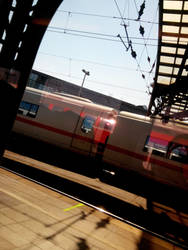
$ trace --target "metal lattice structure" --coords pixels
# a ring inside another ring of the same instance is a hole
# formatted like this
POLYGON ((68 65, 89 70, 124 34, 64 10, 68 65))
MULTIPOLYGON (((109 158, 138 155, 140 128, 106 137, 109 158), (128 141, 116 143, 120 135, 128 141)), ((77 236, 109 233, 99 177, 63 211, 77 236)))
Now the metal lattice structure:
POLYGON ((185 120, 188 115, 188 73, 187 75, 188 67, 188 0, 159 0, 159 34, 158 57, 155 80, 151 97, 148 113, 154 116, 158 115, 167 120, 170 118, 185 120))
POLYGON ((2 155, 7 137, 11 129, 16 116, 17 110, 23 94, 35 57, 44 34, 55 12, 63 0, 55 0, 51 1, 41 0, 0 0, 0 110, 1 114, 0 133, 0 155, 2 155))

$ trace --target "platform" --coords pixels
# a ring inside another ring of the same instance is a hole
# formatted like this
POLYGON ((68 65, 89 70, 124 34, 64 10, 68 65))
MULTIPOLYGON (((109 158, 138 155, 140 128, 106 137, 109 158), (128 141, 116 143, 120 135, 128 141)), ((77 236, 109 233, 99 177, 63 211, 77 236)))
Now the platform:
POLYGON ((37 250, 57 250, 61 249, 68 250, 112 250, 157 249, 163 250, 168 249, 182 249, 162 240, 154 237, 133 227, 115 219, 101 212, 88 207, 60 194, 46 188, 2 169, 0 169, 0 250, 11 250, 15 249, 20 250, 24 249, 37 250))

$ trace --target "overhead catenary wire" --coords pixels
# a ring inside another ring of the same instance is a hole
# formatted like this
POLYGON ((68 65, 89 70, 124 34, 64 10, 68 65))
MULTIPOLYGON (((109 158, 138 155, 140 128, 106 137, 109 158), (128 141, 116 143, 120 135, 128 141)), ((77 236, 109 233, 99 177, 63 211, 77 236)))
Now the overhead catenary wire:
MULTIPOLYGON (((147 47, 147 39, 145 39, 144 34, 144 29, 141 25, 140 18, 143 13, 143 11, 145 7, 145 0, 144 1, 142 5, 140 6, 140 10, 139 12, 135 1, 135 0, 134 1, 135 7, 137 11, 138 15, 138 19, 137 20, 139 21, 140 25, 140 32, 142 36, 144 43, 147 55, 147 59, 150 65, 151 65, 150 60, 150 59, 147 47)), ((141 52, 141 58, 142 56, 143 52, 142 54, 141 52)), ((151 33, 151 30, 150 31, 151 33)), ((140 64, 140 61, 139 62, 140 64)))
MULTIPOLYGON (((70 72, 70 63, 72 63, 74 61, 82 61, 87 63, 96 64, 101 66, 108 67, 117 68, 123 70, 137 71, 137 69, 130 68, 114 65, 105 64, 91 61, 87 60, 80 59, 67 57, 61 55, 57 55, 43 52, 38 51, 40 52, 37 53, 43 54, 49 56, 51 56, 63 58, 69 61, 69 70, 68 74, 60 73, 54 71, 50 71, 43 69, 38 69, 44 72, 46 72, 57 75, 61 75, 65 76, 69 78, 78 79, 80 80, 82 78, 74 76, 70 72)), ((147 93, 147 91, 137 90, 139 89, 127 88, 127 87, 115 84, 112 84, 104 82, 94 80, 90 79, 87 81, 89 82, 106 86, 110 87, 117 88, 130 91, 136 92, 142 94, 140 93, 147 93)), ((148 73, 147 71, 144 72, 148 73)))
MULTIPOLYGON (((128 50, 130 47, 132 51, 132 43, 129 37, 127 29, 127 25, 124 20, 123 17, 123 16, 116 0, 114 0, 114 2, 121 18, 125 31, 126 35, 126 37, 128 45, 126 46, 124 42, 123 43, 127 50, 128 50)), ((118 33, 118 36, 122 42, 122 38, 118 33)))
MULTIPOLYGON (((138 20, 140 24, 140 32, 142 36, 142 38, 144 42, 144 46, 145 46, 144 48, 146 49, 147 59, 151 67, 150 60, 150 58, 147 47, 147 42, 145 40, 144 33, 144 29, 141 25, 140 21, 140 17, 143 15, 143 11, 145 7, 145 0, 144 0, 142 5, 140 6, 140 10, 139 12, 135 1, 135 0, 134 1, 135 7, 138 14, 137 22, 138 20)), ((138 61, 138 66, 140 69, 140 61, 138 61)), ((142 72, 142 76, 145 80, 145 76, 142 72)), ((147 85, 147 80, 146 83, 147 85)))
MULTIPOLYGON (((78 30, 74 30, 62 28, 49 27, 47 30, 48 32, 52 32, 62 34, 76 36, 88 38, 100 40, 103 40, 111 42, 116 42, 120 43, 121 42, 118 38, 117 40, 117 36, 110 35, 104 34, 100 33, 102 34, 91 32, 82 31, 78 30), (112 38, 106 38, 109 36, 114 37, 114 39, 112 38), (87 34, 89 35, 86 35, 87 34), (105 37, 102 37, 103 36, 105 37)), ((140 45, 144 46, 144 43, 132 42, 132 44, 140 45)), ((137 40, 141 40, 141 38, 137 37, 131 37, 131 39, 137 40)), ((148 46, 152 46, 156 47, 159 45, 150 43, 148 46)), ((149 39, 152 41, 157 41, 157 39, 153 38, 149 39)))
MULTIPOLYGON (((153 75, 153 70, 155 67, 157 59, 157 54, 155 58, 155 59, 152 65, 151 66, 150 72, 149 72, 147 81, 149 82, 149 78, 152 73, 153 75)), ((148 89, 148 94, 151 94, 150 87, 151 89, 151 83, 146 86, 148 89)), ((146 42, 148 42, 148 39, 150 35, 151 31, 153 27, 153 25, 151 25, 150 29, 146 42)), ((156 18, 158 12, 159 6, 159 4, 156 10, 156 16, 153 18, 156 18)), ((144 51, 144 48, 143 49, 144 51)))
MULTIPOLYGON (((127 26, 125 22, 121 13, 121 11, 118 4, 116 0, 114 0, 114 2, 116 6, 118 11, 123 23, 124 29, 125 27, 126 36, 128 44, 128 46, 127 46, 123 43, 127 50, 130 48, 131 49, 131 53, 132 57, 136 60, 137 64, 137 66, 139 70, 141 73, 142 77, 146 83, 147 84, 145 77, 145 75, 144 75, 139 63, 137 59, 137 55, 135 50, 134 52, 132 45, 132 42, 129 37, 127 29, 127 26)), ((120 34, 119 36, 122 42, 122 40, 120 34)))
MULTIPOLYGON (((72 32, 84 34, 89 34, 98 36, 105 37, 117 38, 117 35, 108 34, 106 33, 102 33, 87 31, 80 30, 74 29, 70 29, 62 27, 49 26, 47 30, 49 31, 53 31, 52 30, 57 32, 58 34, 58 31, 62 33, 62 32, 66 33, 67 32, 72 32)), ((143 39, 139 37, 135 37, 133 36, 129 38, 137 40, 141 40, 143 39)), ((156 38, 149 38, 148 40, 154 41, 158 41, 158 39, 156 38)), ((122 36, 122 38, 127 38, 123 36, 122 36)), ((119 41, 119 39, 116 39, 116 41, 119 41)))
MULTIPOLYGON (((109 41, 116 42, 120 43, 121 42, 118 38, 117 40, 117 36, 108 34, 92 32, 85 31, 79 30, 66 29, 61 27, 57 27, 49 26, 47 30, 47 31, 57 33, 69 35, 77 36, 94 39, 104 40, 109 41), (114 39, 106 38, 108 36, 113 38, 114 36, 114 39), (90 34, 88 35, 82 35, 85 33, 90 34), (102 37, 102 36, 106 36, 104 37, 102 37), (72 33, 70 32, 74 32, 72 33), (101 36, 100 38, 100 34, 101 36), (75 32, 75 35, 74 33, 75 32), (97 36, 94 36, 95 35, 97 36)), ((130 36, 130 39, 133 40, 144 40, 140 37, 136 37, 130 36)), ((172 39, 170 40, 166 39, 165 42, 169 42, 174 43, 176 42, 175 38, 174 40, 172 39)), ((150 38, 147 40, 152 41, 156 41, 157 43, 158 39, 156 38, 150 38)), ((158 47, 158 43, 154 44, 148 44, 147 42, 147 46, 153 46, 158 47)), ((141 43, 132 42, 132 44, 141 45, 145 46, 145 44, 141 43)), ((186 40, 182 40, 182 43, 186 43, 186 40)), ((122 36, 122 38, 126 38, 124 37, 122 36)))
MULTIPOLYGON (((150 38, 149 39, 153 26, 153 24, 152 24, 148 33, 148 35, 146 39, 146 42, 145 42, 148 46, 148 42, 150 38)), ((142 50, 139 61, 140 64, 142 56, 145 49, 145 46, 142 50)), ((156 10, 156 15, 155 13, 154 20, 156 18, 158 11, 158 7, 156 10)))
MULTIPOLYGON (((127 15, 129 19, 129 1, 130 0, 126 1, 128 0, 125 0, 123 14, 122 13, 123 18, 124 18, 126 10, 126 5, 127 7, 127 15)), ((129 26, 129 23, 128 24, 129 26)))
POLYGON ((67 18, 66 22, 65 27, 68 28, 68 26, 70 19, 71 13, 69 11, 67 14, 67 18))
MULTIPOLYGON (((59 10, 56 12, 70 13, 72 15, 82 15, 96 17, 102 18, 115 19, 122 19, 121 17, 113 16, 102 15, 90 13, 82 12, 76 12, 65 10, 59 10)), ((140 19, 140 22, 147 23, 152 23, 157 25, 160 23, 156 22, 152 22, 147 20, 140 19)), ((123 17, 123 20, 134 21, 132 22, 137 22, 137 20, 135 18, 123 17)))
MULTIPOLYGON (((149 78, 152 73, 156 63, 156 57, 155 59, 152 65, 151 66, 151 61, 149 55, 147 47, 148 44, 147 43, 149 39, 149 37, 151 33, 151 31, 153 27, 153 22, 151 22, 152 24, 149 31, 148 37, 145 40, 144 33, 144 28, 141 25, 140 17, 143 15, 143 11, 145 7, 145 0, 144 1, 142 5, 140 7, 140 11, 138 11, 137 6, 135 0, 134 1, 134 2, 136 9, 138 13, 138 17, 137 21, 138 20, 140 24, 140 29, 141 27, 143 29, 143 33, 141 32, 141 28, 140 31, 140 32, 143 38, 144 42, 144 47, 141 53, 139 61, 139 65, 140 65, 141 59, 143 55, 144 50, 146 49, 147 57, 147 59, 151 67, 150 71, 149 72, 147 82, 149 81, 149 78)), ((156 13, 154 18, 155 20, 158 10, 159 5, 156 10, 156 13)), ((147 84, 146 86, 149 90, 149 85, 146 83, 147 84)), ((150 91, 149 92, 150 94, 150 91)))
MULTIPOLYGON (((63 33, 67 35, 79 36, 84 37, 96 39, 107 40, 109 41, 120 42, 118 38, 117 40, 117 36, 114 36, 109 34, 92 32, 69 29, 68 28, 69 20, 72 15, 76 13, 69 11, 67 12, 66 27, 66 28, 53 27, 49 27, 48 30, 50 32, 63 33)), ((137 37, 130 37, 131 41, 132 39, 132 44, 133 46, 136 44, 144 46, 144 44, 139 42, 143 38, 137 37)), ((71 64, 74 60, 74 58, 69 58, 69 77, 71 74, 71 64)), ((148 41, 152 41, 154 42, 149 45, 153 46, 157 46, 157 42, 156 44, 157 39, 153 38, 152 40, 152 38, 148 41)), ((123 17, 123 18, 124 21, 129 19, 130 21, 131 19, 131 18, 128 17, 128 19, 123 17)), ((113 18, 118 19, 123 19, 121 18, 117 17, 113 17, 113 18)), ((135 66, 135 71, 139 71, 141 69, 136 69, 136 67, 135 66)), ((126 70, 132 70, 134 69, 130 69, 126 68, 126 70)), ((124 35, 123 39, 127 38, 124 35)), ((108 67, 113 67, 113 65, 111 66, 108 65, 108 67)), ((132 22, 133 21, 136 21, 134 20, 132 18, 132 22)), ((141 72, 145 72, 147 71, 143 71, 141 72)), ((92 16, 94 16, 93 14, 92 16)), ((150 23, 149 21, 148 23, 150 23)))
MULTIPOLYGON (((98 84, 112 87, 117 88, 128 90, 135 92, 142 93, 142 94, 146 92, 145 91, 137 89, 129 88, 127 88, 127 87, 115 84, 111 84, 104 82, 88 79, 87 83, 88 82, 92 82, 98 84)), ((58 75, 62 75, 68 77, 70 77, 69 74, 59 73, 60 72, 50 71, 45 69, 39 68, 34 68, 37 70, 42 72, 46 72, 57 75, 58 73, 58 75)), ((79 79, 83 79, 82 78, 72 75, 71 78, 79 79)))
MULTIPOLYGON (((48 56, 63 58, 69 61, 69 63, 70 65, 70 62, 77 61, 83 62, 87 63, 101 66, 106 67, 108 67, 121 70, 135 71, 139 71, 137 69, 133 68, 126 67, 122 66, 113 65, 109 64, 101 63, 94 61, 82 59, 75 58, 63 56, 64 55, 59 55, 43 52, 40 51, 37 53, 42 54, 48 56)), ((142 72, 149 73, 149 71, 142 70, 144 71, 142 72)))
MULTIPOLYGON (((148 89, 148 94, 150 94, 151 93, 150 88, 150 84, 148 84, 150 76, 153 72, 153 70, 156 64, 157 56, 156 54, 156 57, 154 61, 151 66, 151 68, 148 75, 147 80, 146 88, 148 89)), ((153 22, 151 22, 151 26, 147 37, 145 42, 145 39, 144 41, 147 46, 148 45, 148 41, 152 30, 153 28, 153 22)), ((141 60, 145 49, 148 49, 146 48, 148 47, 144 46, 141 53, 139 60, 139 65, 141 62, 141 60)), ((159 4, 156 10, 155 16, 153 17, 153 21, 155 20, 158 12, 159 4)), ((136 3, 135 4, 136 6, 136 3)))
MULTIPOLYGON (((130 37, 130 39, 140 40, 143 38, 136 37, 132 38, 134 37, 130 37)), ((133 42, 133 44, 139 44, 144 46, 145 45, 141 43, 137 43, 133 42)), ((147 40, 153 40, 157 41, 157 39, 153 39, 151 38, 147 40)), ((155 45, 153 44, 149 44, 152 46, 157 46, 157 44, 155 45)), ((65 30, 64 30, 67 35, 66 31, 67 33, 68 31, 68 29, 67 29, 65 30)), ((77 35, 85 37, 84 36, 84 35, 77 34, 77 35)), ((101 39, 106 40, 106 39, 98 37, 99 38, 97 39, 101 39)), ((119 42, 117 39, 114 39, 114 41, 119 42)), ((89 32, 91 33, 89 34, 97 34, 95 33, 89 32)), ((95 38, 96 40, 97 37, 90 37, 91 38, 95 38)), ((68 34, 71 35, 76 35, 74 34, 68 34)), ((104 34, 102 35, 107 35, 105 34, 104 34)), ((115 35, 114 37, 116 38, 115 35)), ((78 32, 80 32, 79 30, 78 32)), ((86 36, 88 37, 90 36, 86 36)), ((142 72, 144 72, 143 70, 142 72)), ((139 64, 140 66, 140 63, 139 64)))

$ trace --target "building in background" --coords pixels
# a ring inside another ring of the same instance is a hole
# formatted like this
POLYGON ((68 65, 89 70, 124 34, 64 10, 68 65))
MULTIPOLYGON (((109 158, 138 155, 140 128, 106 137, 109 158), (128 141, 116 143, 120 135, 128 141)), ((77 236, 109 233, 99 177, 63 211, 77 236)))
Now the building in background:
MULTIPOLYGON (((39 89, 48 91, 54 93, 52 92, 57 92, 69 94, 78 96, 77 95, 79 94, 80 86, 78 86, 69 82, 59 79, 43 73, 33 70, 32 69, 27 85, 28 86, 39 89)), ((89 99, 93 102, 99 104, 115 108, 116 109, 122 111, 126 111, 143 115, 146 115, 148 109, 144 106, 137 106, 123 101, 103 94, 90 90, 86 88, 82 88, 82 97, 89 99)))

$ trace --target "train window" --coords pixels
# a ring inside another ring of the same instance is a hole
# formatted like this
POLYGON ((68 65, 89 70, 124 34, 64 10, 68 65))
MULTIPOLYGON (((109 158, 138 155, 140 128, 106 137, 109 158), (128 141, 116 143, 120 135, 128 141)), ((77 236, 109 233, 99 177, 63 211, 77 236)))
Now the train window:
POLYGON ((188 146, 187 146, 173 142, 168 142, 168 141, 153 137, 149 136, 148 136, 143 150, 146 152, 152 152, 152 154, 164 157, 174 161, 180 162, 186 164, 188 163, 188 146))
POLYGON ((151 136, 147 136, 146 142, 143 150, 146 152, 150 152, 148 151, 152 150, 152 154, 154 154, 160 156, 165 156, 167 151, 168 141, 157 138, 151 136))
POLYGON ((167 158, 172 160, 180 162, 186 164, 188 163, 188 147, 184 145, 175 143, 174 142, 170 142, 168 148, 167 154, 167 158))
POLYGON ((33 104, 28 102, 22 101, 21 101, 18 111, 19 115, 20 114, 34 118, 35 118, 38 111, 39 105, 33 104))
POLYGON ((94 118, 90 116, 86 116, 83 121, 81 127, 81 131, 85 133, 88 133, 92 130, 94 122, 95 122, 95 118, 94 118))

